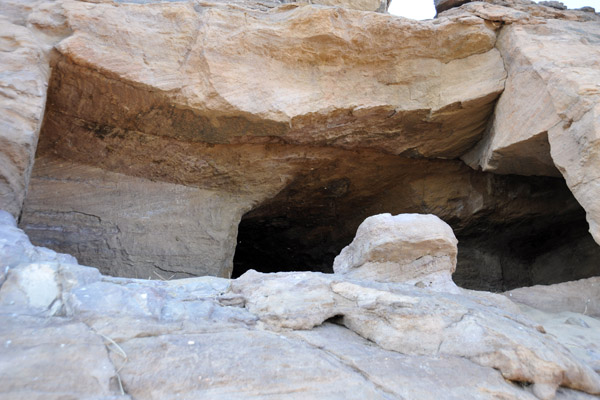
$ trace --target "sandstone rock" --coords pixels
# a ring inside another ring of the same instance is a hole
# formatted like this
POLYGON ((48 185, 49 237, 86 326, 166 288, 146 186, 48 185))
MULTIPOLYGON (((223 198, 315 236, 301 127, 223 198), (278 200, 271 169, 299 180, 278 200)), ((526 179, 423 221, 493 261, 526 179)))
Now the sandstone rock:
POLYGON ((37 244, 55 248, 77 255, 81 263, 98 266, 103 273, 131 277, 159 279, 179 278, 206 274, 224 277, 231 276, 233 254, 235 249, 237 226, 244 212, 249 209, 254 199, 249 196, 235 196, 225 193, 133 177, 79 164, 38 159, 37 172, 33 175, 32 190, 21 225, 37 244))
POLYGON ((366 219, 358 228, 355 239, 336 258, 333 266, 335 273, 342 274, 354 279, 384 282, 402 282, 445 291, 457 291, 451 277, 456 268, 457 242, 451 227, 434 215, 404 214, 393 216, 389 214, 381 214, 366 219))
POLYGON ((549 334, 552 335, 571 352, 574 356, 583 361, 598 373, 600 369, 600 320, 580 313, 567 312, 544 312, 537 309, 525 306, 521 306, 521 310, 527 317, 543 326, 545 331, 549 334))
POLYGON ((387 11, 390 1, 386 0, 301 0, 297 1, 283 1, 287 3, 312 4, 317 4, 327 6, 331 6, 340 7, 348 9, 366 11, 374 11, 383 13, 387 11))
POLYGON ((320 348, 361 372, 377 385, 398 398, 407 399, 429 399, 434 398, 456 400, 467 398, 478 399, 487 399, 495 397, 513 399, 536 399, 532 394, 508 384, 498 371, 487 368, 482 368, 465 359, 440 356, 433 357, 411 356, 385 350, 362 338, 344 327, 328 323, 325 323, 313 329, 288 332, 283 333, 286 337, 300 338, 315 347, 320 348), (460 375, 454 372, 461 371, 460 375))
POLYGON ((4 209, 15 216, 19 215, 26 193, 45 106, 49 70, 45 55, 34 36, 27 28, 13 24, 0 14, 0 68, 3 72, 0 78, 0 209, 4 209))
POLYGON ((70 398, 86 400, 128 400, 131 396, 121 395, 118 385, 117 372, 109 358, 103 339, 82 323, 55 318, 51 319, 1 314, 0 333, 0 397, 7 400, 28 399, 47 399, 56 400, 70 398))
POLYGON ((438 14, 455 7, 458 7, 462 5, 471 1, 472 0, 434 0, 435 7, 438 14))
POLYGON ((549 313, 555 313, 568 311, 596 317, 600 317, 600 276, 576 281, 545 286, 541 285, 516 289, 503 293, 512 300, 549 313))
POLYGON ((268 12, 241 9, 217 3, 194 8, 186 3, 163 3, 148 7, 133 5, 94 4, 73 2, 64 5, 67 18, 74 33, 56 47, 62 55, 56 62, 49 97, 52 106, 47 110, 69 125, 85 123, 83 128, 105 135, 117 129, 127 132, 136 131, 193 142, 226 143, 277 141, 296 144, 329 145, 347 148, 370 147, 396 154, 407 152, 427 156, 452 158, 461 154, 478 139, 495 98, 501 92, 505 75, 502 61, 494 48, 495 28, 478 18, 447 18, 434 21, 416 22, 377 13, 366 14, 349 10, 288 5, 268 12), (244 35, 226 35, 243 24, 244 35), (402 47, 394 46, 389 37, 405 43, 402 47), (125 18, 136 23, 120 23, 125 18), (114 36, 129 39, 113 41, 114 36), (472 83, 467 86, 461 84, 467 79, 472 83), (95 96, 109 91, 109 96, 95 96), (74 114, 72 104, 79 104, 74 114))
POLYGON ((72 256, 65 254, 59 254, 52 250, 32 245, 27 235, 21 230, 17 226, 15 219, 6 211, 0 209, 0 254, 2 254, 2 258, 0 258, 0 265, 3 269, 10 268, 15 268, 21 265, 25 265, 38 262, 56 262, 70 264, 76 264, 77 260, 72 256))
MULTIPOLYGON (((534 382, 533 393, 540 398, 550 398, 559 383, 597 394, 598 377, 586 365, 596 361, 589 355, 578 360, 542 332, 540 326, 525 319, 506 297, 476 292, 442 293, 406 284, 353 281, 344 276, 313 273, 261 274, 250 272, 235 281, 211 277, 166 281, 150 281, 102 276, 94 269, 53 261, 57 267, 44 274, 26 276, 26 271, 41 263, 23 262, 8 271, 22 278, 20 288, 43 282, 55 285, 59 307, 51 308, 44 318, 23 316, 40 311, 35 304, 26 304, 18 310, 7 295, 15 292, 15 280, 9 279, 0 285, 0 318, 6 323, 0 324, 0 367, 3 371, 2 397, 61 398, 68 395, 84 399, 158 398, 167 400, 179 396, 221 398, 258 398, 283 394, 288 398, 325 397, 330 398, 427 399, 447 391, 445 398, 489 398, 490 393, 508 399, 528 399, 534 396, 522 387, 510 384, 505 379, 534 382), (358 337, 347 329, 326 323, 314 331, 304 331, 340 314, 345 325, 370 341, 358 337), (58 379, 57 374, 70 371, 68 379, 58 379), (15 362, 26 354, 26 362, 15 362), (281 328, 304 329, 293 332, 281 328), (449 373, 460 369, 462 374, 449 373)), ((574 398, 575 393, 561 388, 556 398, 574 398)), ((16 229, 10 220, 0 230, 16 229)), ((579 340, 574 344, 592 343, 579 340)), ((575 337, 562 335, 568 341, 575 337)))
POLYGON ((599 164, 597 154, 598 118, 600 99, 597 88, 600 77, 594 65, 600 58, 600 43, 593 39, 600 33, 597 22, 587 22, 550 19, 544 25, 516 24, 503 28, 498 39, 497 46, 503 55, 509 74, 505 91, 499 101, 488 133, 482 142, 463 158, 468 164, 499 173, 510 173, 544 175, 556 175, 558 171, 563 175, 576 198, 586 211, 590 230, 596 241, 600 243, 598 223, 600 212, 597 205, 599 164), (583 31, 585 39, 580 40, 583 31))
POLYGON ((533 393, 540 398, 552 398, 558 386, 562 385, 595 394, 600 393, 600 378, 584 363, 579 361, 557 343, 539 331, 537 327, 505 307, 505 303, 496 296, 463 295, 435 292, 408 285, 345 280, 341 277, 311 273, 282 273, 265 275, 250 271, 232 283, 231 290, 245 298, 245 307, 274 329, 310 329, 331 317, 341 316, 345 326, 386 349, 414 355, 443 355, 465 357, 478 364, 499 369, 506 379, 535 383, 533 393))
POLYGON ((545 6, 550 7, 561 10, 565 10, 567 9, 567 5, 566 7, 565 4, 559 1, 540 1, 538 4, 545 6))

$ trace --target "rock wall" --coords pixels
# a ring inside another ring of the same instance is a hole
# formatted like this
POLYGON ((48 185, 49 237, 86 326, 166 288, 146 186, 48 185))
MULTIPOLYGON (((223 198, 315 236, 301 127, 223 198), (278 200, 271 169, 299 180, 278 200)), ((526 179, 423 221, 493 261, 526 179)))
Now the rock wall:
MULTIPOLYGON (((541 24, 513 24, 502 29, 496 45, 507 65, 508 77, 506 88, 497 104, 489 130, 484 139, 463 158, 469 165, 498 173, 556 176, 562 174, 574 195, 586 211, 591 235, 600 243, 598 198, 600 194, 597 183, 600 164, 598 157, 598 111, 600 74, 597 65, 600 60, 600 27, 595 13, 583 11, 566 19, 547 19, 541 24)), ((555 14, 560 15, 560 11, 554 10, 555 14)))
POLYGON ((5 2, 2 14, 35 40, 41 58, 35 64, 47 72, 30 81, 42 89, 48 81, 46 107, 29 192, 22 209, 44 105, 39 103, 28 135, 7 129, 19 144, 0 152, 7 161, 10 187, 0 206, 9 209, 36 243, 69 253, 107 273, 132 277, 180 277, 203 274, 228 277, 256 267, 265 271, 296 270, 331 271, 334 256, 350 241, 361 220, 375 213, 433 212, 455 228, 460 245, 457 279, 464 286, 505 290, 522 284, 551 283, 556 279, 582 278, 599 273, 594 261, 599 249, 581 234, 580 202, 594 231, 594 133, 596 30, 599 18, 594 12, 564 10, 520 0, 473 2, 443 12, 433 21, 413 21, 384 14, 385 2, 344 2, 343 8, 292 3, 239 1, 189 2, 5 2), (579 249, 582 268, 555 270, 571 256, 568 247, 579 249), (558 251, 549 245, 564 226, 575 226, 558 251), (575 131, 551 134, 558 120, 568 122, 571 117, 575 131), (578 150, 552 141, 591 142, 578 150), (502 176, 468 170, 458 158, 473 166, 502 176), (577 44, 562 52, 560 47, 577 39, 577 44), (561 182, 564 175, 576 201, 561 182), (573 74, 560 74, 561 68, 573 69, 573 74))

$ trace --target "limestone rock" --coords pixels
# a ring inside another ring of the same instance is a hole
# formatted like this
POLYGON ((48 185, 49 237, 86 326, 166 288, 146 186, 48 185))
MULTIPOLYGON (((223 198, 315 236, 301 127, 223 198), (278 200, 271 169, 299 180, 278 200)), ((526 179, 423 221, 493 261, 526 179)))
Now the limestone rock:
POLYGON ((403 282, 409 284, 416 284, 441 290, 456 290, 451 277, 456 268, 457 242, 451 227, 434 215, 404 214, 393 216, 389 214, 382 214, 367 218, 358 228, 355 239, 336 258, 333 266, 335 273, 340 273, 354 279, 384 282, 403 282))

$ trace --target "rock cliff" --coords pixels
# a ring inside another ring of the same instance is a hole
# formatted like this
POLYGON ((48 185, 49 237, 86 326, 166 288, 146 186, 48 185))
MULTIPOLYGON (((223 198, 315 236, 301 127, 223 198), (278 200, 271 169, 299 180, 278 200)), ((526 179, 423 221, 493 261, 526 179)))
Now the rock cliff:
POLYGON ((238 276, 250 267, 267 271, 308 269, 330 272, 334 256, 350 242, 361 220, 378 213, 432 212, 451 224, 460 242, 457 281, 470 287, 503 289, 549 281, 553 273, 539 268, 548 259, 569 260, 568 250, 555 251, 558 232, 570 232, 559 240, 569 248, 581 248, 583 267, 565 279, 585 278, 598 272, 592 260, 600 253, 585 233, 583 212, 596 239, 594 120, 598 16, 590 11, 561 10, 524 1, 473 2, 445 11, 432 21, 414 21, 385 14, 385 4, 345 3, 338 7, 272 2, 118 2, 44 1, 18 2, 4 0, 2 13, 7 21, 6 69, 3 100, 2 207, 15 215, 35 243, 69 253, 109 274, 134 277, 238 276), (562 52, 561 44, 576 40, 577 44, 562 52), (565 134, 547 132, 571 124, 565 134), (459 158, 474 168, 492 172, 469 171, 459 158))
POLYGON ((592 399, 600 395, 600 323, 598 319, 600 236, 600 16, 590 7, 570 11, 560 3, 522 0, 436 1, 437 18, 420 22, 387 14, 387 0, 313 0, 309 1, 197 0, 0 0, 0 211, 0 260, 0 398, 160 399, 185 398, 478 399, 592 399))

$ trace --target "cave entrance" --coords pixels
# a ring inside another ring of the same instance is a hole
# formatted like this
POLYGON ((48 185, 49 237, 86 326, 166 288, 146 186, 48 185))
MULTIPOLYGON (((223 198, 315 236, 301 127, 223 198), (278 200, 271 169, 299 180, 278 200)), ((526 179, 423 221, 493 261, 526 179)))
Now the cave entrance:
MULTIPOLYGON (((447 220, 453 228, 459 241, 457 269, 453 277, 454 281, 463 288, 499 292, 525 286, 561 283, 600 275, 600 248, 589 234, 584 210, 578 207, 571 212, 560 216, 543 215, 505 223, 497 220, 491 224, 486 218, 473 226, 463 226, 460 221, 447 220)), ((232 278, 237 278, 250 269, 265 273, 296 271, 310 271, 331 273, 334 259, 346 245, 351 242, 362 217, 350 223, 343 223, 343 219, 309 208, 301 212, 293 212, 292 217, 278 213, 268 215, 274 208, 266 207, 246 213, 239 226, 232 278)))
POLYGON ((334 258, 351 239, 343 242, 334 239, 335 227, 328 223, 318 224, 312 220, 300 221, 283 216, 276 216, 272 218, 244 216, 238 228, 238 234, 236 250, 233 261, 233 266, 232 278, 237 278, 250 269, 265 273, 291 271, 313 271, 331 273, 334 258))

